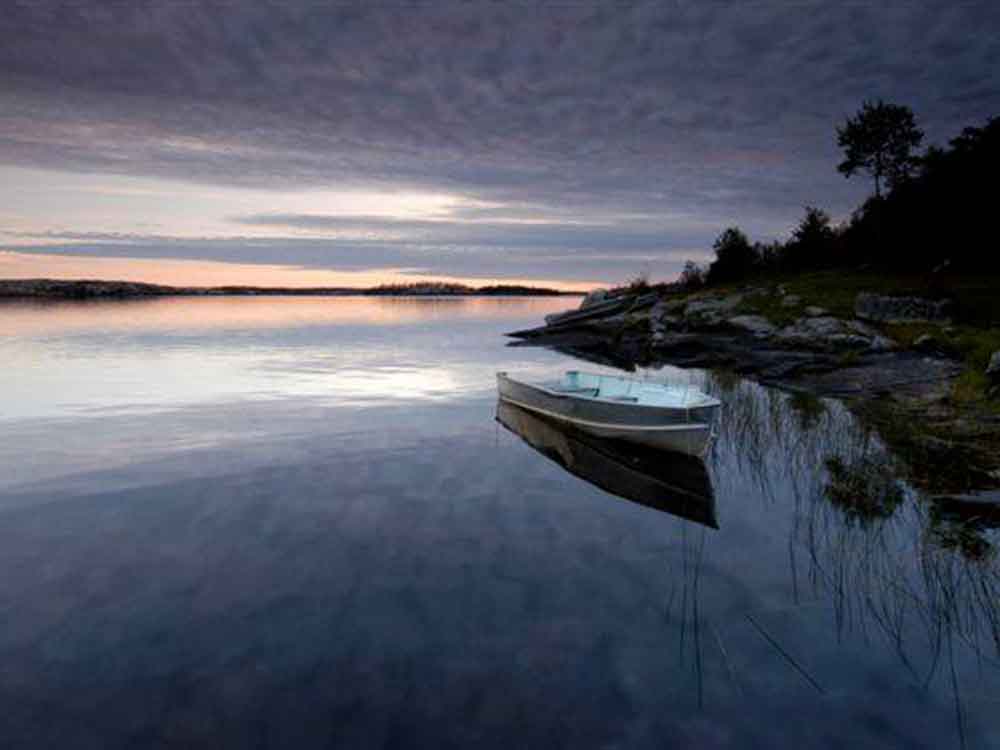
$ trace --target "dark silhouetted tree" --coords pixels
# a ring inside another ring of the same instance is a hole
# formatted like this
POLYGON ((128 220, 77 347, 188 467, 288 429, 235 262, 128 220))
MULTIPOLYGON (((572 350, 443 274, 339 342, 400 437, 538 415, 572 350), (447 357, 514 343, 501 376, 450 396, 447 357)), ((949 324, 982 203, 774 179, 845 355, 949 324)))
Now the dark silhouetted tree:
POLYGON ((793 232, 792 238, 795 242, 806 245, 827 241, 833 237, 833 230, 830 226, 830 217, 822 209, 812 206, 806 206, 806 214, 793 232))
POLYGON ((758 265, 759 258, 757 252, 744 233, 736 227, 729 227, 716 240, 713 246, 717 259, 711 264, 708 274, 708 282, 715 283, 740 280, 751 274, 758 265))
POLYGON ((678 282, 683 288, 691 290, 699 289, 704 286, 706 278, 706 271, 702 266, 691 260, 687 260, 678 278, 678 282))
POLYGON ((997 250, 1000 233, 996 218, 996 183, 1000 168, 1000 118, 992 118, 982 127, 968 127, 945 147, 928 149, 915 173, 881 199, 871 199, 855 214, 840 244, 846 262, 871 263, 893 269, 905 269, 911 272, 930 272, 948 260, 951 271, 1000 271, 1000 254, 997 250))
POLYGON ((757 262, 762 270, 777 270, 781 267, 785 245, 778 241, 772 241, 767 243, 762 243, 758 242, 753 245, 757 256, 757 262))
POLYGON ((918 148, 923 138, 923 133, 916 125, 913 113, 908 107, 879 102, 864 102, 861 109, 854 118, 849 118, 842 127, 837 128, 837 143, 844 150, 845 158, 837 167, 847 178, 860 171, 870 174, 874 180, 876 197, 881 197, 881 184, 884 179, 891 189, 910 176, 919 162, 913 152, 918 148))
POLYGON ((793 232, 791 238, 783 250, 782 265, 791 270, 822 267, 831 264, 836 233, 830 225, 830 216, 815 206, 807 206, 805 215, 793 232))

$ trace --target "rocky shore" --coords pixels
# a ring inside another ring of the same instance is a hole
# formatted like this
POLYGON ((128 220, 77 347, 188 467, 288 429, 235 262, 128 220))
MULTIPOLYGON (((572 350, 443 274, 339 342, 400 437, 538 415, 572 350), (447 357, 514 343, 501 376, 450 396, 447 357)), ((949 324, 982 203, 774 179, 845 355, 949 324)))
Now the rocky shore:
MULTIPOLYGON (((988 404, 965 403, 953 397, 954 384, 969 368, 949 343, 954 333, 951 301, 859 293, 851 315, 835 314, 777 285, 694 293, 624 294, 613 298, 601 290, 586 297, 578 311, 549 317, 545 326, 511 333, 519 345, 539 345, 558 349, 582 358, 627 369, 665 364, 730 371, 773 387, 823 397, 841 398, 909 461, 913 481, 935 492, 964 493, 1000 488, 1000 414, 988 404), (927 331, 909 342, 897 339, 894 332, 907 324, 927 331)), ((1000 392, 1000 355, 997 351, 985 373, 995 396, 1000 392)))

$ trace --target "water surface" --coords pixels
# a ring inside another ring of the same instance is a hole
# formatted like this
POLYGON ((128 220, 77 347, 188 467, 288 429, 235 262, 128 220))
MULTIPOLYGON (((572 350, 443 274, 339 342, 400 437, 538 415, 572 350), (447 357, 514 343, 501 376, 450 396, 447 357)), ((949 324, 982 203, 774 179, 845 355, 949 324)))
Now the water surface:
POLYGON ((704 386, 724 400, 718 438, 706 463, 718 527, 615 496, 613 483, 587 481, 587 466, 571 472, 495 421, 495 370, 542 377, 582 364, 547 350, 506 347, 501 332, 529 326, 573 299, 212 298, 0 307, 0 467, 0 745, 7 747, 892 747, 1000 747, 1000 576, 995 525, 943 511, 894 478, 892 456, 837 402, 794 398, 730 377, 666 369, 643 376, 704 386))

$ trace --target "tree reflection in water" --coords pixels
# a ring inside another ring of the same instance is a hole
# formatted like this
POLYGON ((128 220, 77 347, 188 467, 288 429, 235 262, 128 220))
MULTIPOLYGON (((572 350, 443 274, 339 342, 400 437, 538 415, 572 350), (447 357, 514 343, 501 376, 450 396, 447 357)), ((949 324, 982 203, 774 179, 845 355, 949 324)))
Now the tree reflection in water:
MULTIPOLYGON (((687 522, 677 525, 672 557, 659 595, 652 580, 649 594, 662 596, 663 620, 677 643, 671 668, 701 705, 710 705, 722 673, 731 695, 750 697, 760 686, 753 644, 744 638, 748 628, 770 648, 818 694, 826 694, 830 683, 863 692, 881 679, 925 689, 953 704, 959 735, 964 738, 967 701, 986 680, 1000 685, 1000 567, 995 550, 998 521, 955 503, 932 502, 900 478, 899 464, 876 433, 866 429, 841 402, 772 390, 731 375, 665 370, 645 377, 692 383, 724 401, 717 437, 707 457, 710 494, 719 497, 717 519, 721 534, 687 522), (787 544, 787 574, 746 538, 747 533, 774 533, 787 544), (790 580, 791 603, 767 594, 767 587, 790 580), (736 581, 734 590, 718 588, 728 577, 736 581), (726 549, 731 540, 747 546, 745 551, 726 549), (756 587, 751 596, 741 596, 740 586, 756 587), (737 526, 727 538, 727 524, 737 526)), ((626 485, 612 480, 619 473, 607 460, 619 454, 588 444, 586 451, 549 426, 537 426, 531 418, 519 419, 513 429, 528 442, 581 478, 623 498, 636 487, 631 462, 626 485)), ((677 503, 642 503, 712 527, 716 519, 714 501, 698 514, 677 503)), ((671 474, 668 469, 658 476, 657 493, 671 474)))
MULTIPOLYGON (((877 435, 864 429, 842 404, 834 400, 812 401, 765 388, 729 375, 704 375, 706 388, 724 400, 719 442, 709 459, 720 495, 727 467, 738 466, 738 473, 752 477, 767 498, 775 498, 787 484, 793 488, 794 516, 789 544, 790 566, 797 590, 805 583, 811 593, 831 600, 839 638, 850 633, 867 641, 871 627, 882 631, 894 645, 900 661, 919 684, 926 685, 942 673, 952 682, 960 714, 954 649, 959 642, 994 669, 1000 666, 1000 569, 995 551, 998 522, 996 516, 950 510, 915 491, 897 476, 896 462, 877 435), (804 552, 806 575, 797 573, 804 552)), ((724 528, 726 507, 720 507, 720 521, 724 528)))

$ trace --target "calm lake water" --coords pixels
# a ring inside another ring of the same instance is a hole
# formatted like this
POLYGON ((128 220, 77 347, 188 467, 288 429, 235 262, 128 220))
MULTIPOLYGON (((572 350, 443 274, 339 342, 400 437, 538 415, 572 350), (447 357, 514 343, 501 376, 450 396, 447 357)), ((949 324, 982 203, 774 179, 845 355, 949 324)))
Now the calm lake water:
POLYGON ((598 468, 531 447, 546 431, 523 437, 496 422, 495 371, 542 377, 572 368, 601 369, 543 349, 507 347, 502 332, 538 323, 544 314, 576 304, 574 299, 211 298, 80 304, 4 305, 0 314, 0 747, 106 748, 173 747, 496 747, 501 748, 1000 747, 1000 538, 989 522, 942 510, 894 479, 891 455, 836 402, 793 398, 731 377, 667 369, 644 376, 704 386, 723 400, 718 437, 705 464, 716 526, 616 497, 615 467, 599 466, 603 482, 580 478, 598 468))

